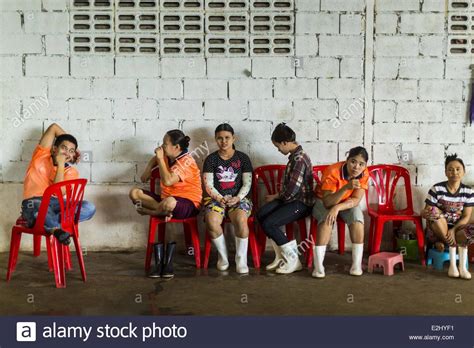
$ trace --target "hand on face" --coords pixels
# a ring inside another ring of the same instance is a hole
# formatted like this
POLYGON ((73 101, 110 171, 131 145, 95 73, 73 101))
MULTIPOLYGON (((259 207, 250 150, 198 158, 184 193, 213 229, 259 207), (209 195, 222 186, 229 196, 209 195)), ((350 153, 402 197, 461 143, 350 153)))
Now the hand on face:
POLYGON ((164 151, 162 147, 160 146, 155 149, 155 155, 156 155, 158 159, 163 159, 165 155, 164 156, 164 151))
POLYGON ((66 162, 67 158, 68 157, 64 154, 58 151, 55 156, 55 160, 58 166, 59 165, 64 166, 66 162))

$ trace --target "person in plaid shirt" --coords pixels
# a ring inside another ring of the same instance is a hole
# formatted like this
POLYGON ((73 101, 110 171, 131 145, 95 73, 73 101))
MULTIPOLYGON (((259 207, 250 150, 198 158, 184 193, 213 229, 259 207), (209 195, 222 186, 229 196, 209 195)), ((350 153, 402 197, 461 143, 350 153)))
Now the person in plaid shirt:
POLYGON ((310 215, 314 201, 312 167, 310 158, 304 151, 301 145, 297 144, 295 132, 285 124, 281 123, 277 126, 272 134, 272 144, 284 155, 289 155, 289 160, 286 168, 282 187, 279 193, 265 196, 266 204, 261 207, 257 214, 257 219, 265 233, 272 240, 272 244, 275 251, 275 260, 265 268, 268 270, 274 270, 280 274, 288 274, 303 269, 298 256, 296 240, 289 241, 285 234, 281 231, 280 227, 310 215))

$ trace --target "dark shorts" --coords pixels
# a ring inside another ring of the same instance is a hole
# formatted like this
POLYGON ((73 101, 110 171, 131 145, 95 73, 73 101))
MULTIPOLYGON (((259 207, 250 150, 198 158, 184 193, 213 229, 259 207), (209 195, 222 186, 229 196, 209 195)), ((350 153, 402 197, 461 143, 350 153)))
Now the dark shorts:
MULTIPOLYGON (((198 215, 199 211, 191 200, 185 198, 173 196, 173 197, 177 202, 176 206, 172 213, 174 218, 179 219, 184 219, 198 215)), ((147 190, 143 190, 142 192, 156 200, 154 201, 160 202, 162 201, 161 196, 157 194, 147 190)))

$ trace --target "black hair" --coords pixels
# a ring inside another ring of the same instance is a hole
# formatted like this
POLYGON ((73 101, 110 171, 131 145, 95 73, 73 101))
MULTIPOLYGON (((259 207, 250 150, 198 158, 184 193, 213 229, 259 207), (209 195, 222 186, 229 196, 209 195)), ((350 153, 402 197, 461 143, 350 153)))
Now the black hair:
POLYGON ((64 141, 68 141, 74 144, 77 150, 78 144, 78 143, 76 139, 73 135, 69 134, 61 134, 63 135, 59 135, 55 140, 53 145, 57 147, 59 147, 64 141))
POLYGON ((347 156, 347 159, 358 156, 359 155, 363 157, 366 163, 367 161, 368 163, 368 158, 369 158, 367 150, 363 147, 362 146, 358 146, 350 149, 347 156))
POLYGON ((296 135, 294 131, 288 126, 284 123, 282 122, 276 126, 272 134, 271 139, 272 141, 277 143, 288 142, 295 142, 296 140, 296 135))
POLYGON ((187 151, 189 146, 190 138, 190 137, 185 135, 181 130, 175 129, 171 130, 166 133, 170 138, 172 145, 179 145, 181 150, 183 151, 187 151))
MULTIPOLYGON (((215 130, 215 135, 220 132, 223 131, 230 132, 233 136, 234 134, 234 130, 232 126, 230 124, 226 123, 221 123, 223 124, 218 125, 215 130)), ((235 144, 232 145, 233 149, 235 150, 235 144)))
POLYGON ((445 160, 445 168, 446 170, 449 164, 450 163, 454 161, 458 161, 462 166, 464 171, 465 171, 465 165, 462 159, 457 157, 457 155, 456 153, 449 155, 448 155, 445 160))

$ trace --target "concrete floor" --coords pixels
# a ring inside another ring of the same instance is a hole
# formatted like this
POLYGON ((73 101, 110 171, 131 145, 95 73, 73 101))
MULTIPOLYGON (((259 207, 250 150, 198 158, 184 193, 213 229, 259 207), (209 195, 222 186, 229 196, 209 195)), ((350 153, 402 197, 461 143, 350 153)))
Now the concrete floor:
MULTIPOLYGON (((67 289, 55 289, 53 274, 48 273, 46 256, 44 252, 39 258, 34 258, 31 253, 22 253, 11 282, 5 282, 5 267, 0 279, 0 315, 227 315, 474 315, 474 282, 448 278, 446 273, 424 268, 414 263, 406 263, 405 272, 398 271, 394 276, 388 277, 375 273, 356 278, 347 274, 350 263, 350 253, 343 256, 328 252, 325 262, 327 277, 321 281, 311 278, 307 270, 287 276, 283 276, 252 269, 249 276, 237 276, 233 263, 231 271, 225 274, 215 269, 215 254, 211 258, 209 271, 194 269, 192 257, 178 254, 175 263, 176 278, 169 280, 153 280, 143 276, 144 251, 127 253, 96 252, 88 254, 85 258, 88 281, 83 283, 76 263, 73 258, 73 270, 67 273, 67 289)), ((0 264, 7 265, 8 253, 0 253, 0 264)), ((271 261, 272 256, 269 251, 263 260, 263 266, 271 261)))

